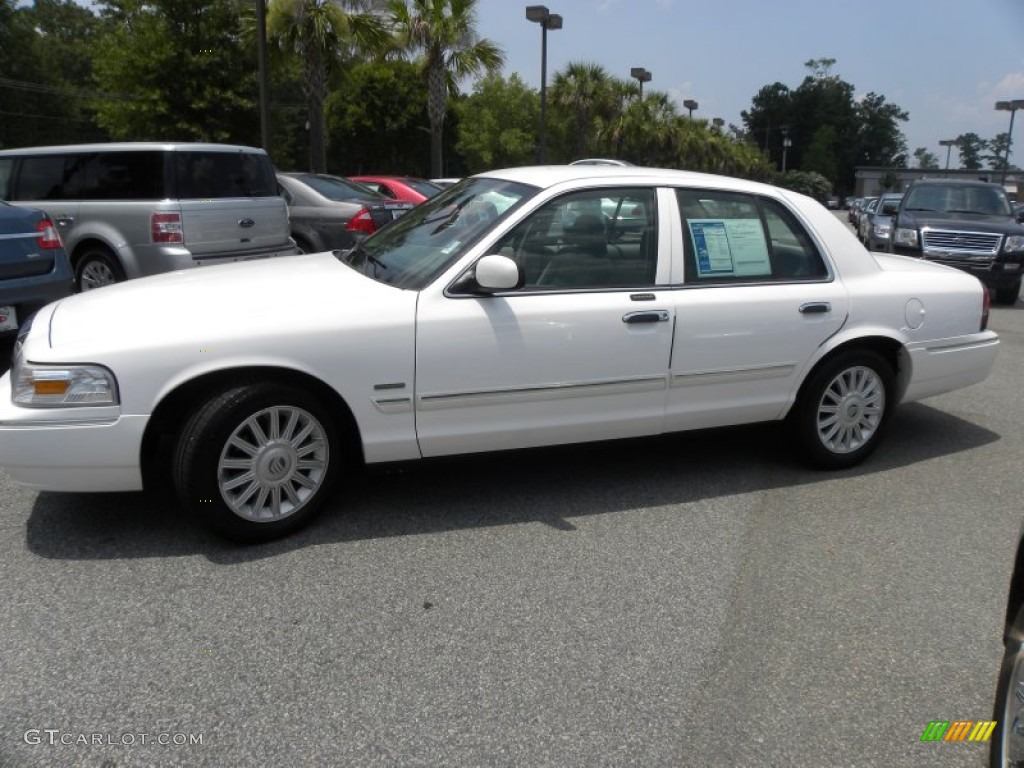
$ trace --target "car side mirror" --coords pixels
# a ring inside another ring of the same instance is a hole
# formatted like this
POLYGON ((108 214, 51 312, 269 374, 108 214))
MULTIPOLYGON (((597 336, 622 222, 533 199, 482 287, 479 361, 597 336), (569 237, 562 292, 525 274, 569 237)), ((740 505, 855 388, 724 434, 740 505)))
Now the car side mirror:
POLYGON ((489 291, 500 291, 516 289, 522 285, 523 276, 519 266, 513 259, 503 255, 494 254, 484 256, 475 265, 475 281, 480 288, 489 291))
POLYGON ((1016 216, 1016 220, 1020 223, 1024 224, 1024 209, 1022 209, 1017 212, 1016 216))
POLYGON ((881 213, 884 215, 894 215, 898 212, 899 208, 899 202, 887 202, 882 206, 881 213))

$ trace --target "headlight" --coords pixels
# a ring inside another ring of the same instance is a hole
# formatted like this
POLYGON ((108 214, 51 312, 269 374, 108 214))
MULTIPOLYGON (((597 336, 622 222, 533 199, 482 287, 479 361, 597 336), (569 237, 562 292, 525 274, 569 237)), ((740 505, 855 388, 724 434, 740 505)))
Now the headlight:
POLYGON ((29 364, 18 360, 12 372, 12 400, 15 405, 31 407, 73 407, 118 405, 119 401, 116 381, 112 373, 103 367, 94 365, 74 365, 58 366, 29 364))
POLYGON ((1009 253, 1024 252, 1024 236, 1016 235, 1018 236, 1011 236, 1006 239, 1004 247, 1004 252, 1009 253))
POLYGON ((890 224, 875 224, 873 228, 874 236, 878 238, 889 238, 890 228, 891 228, 890 224))
POLYGON ((895 244, 915 248, 918 246, 918 233, 916 229, 898 228, 895 231, 894 240, 895 244))

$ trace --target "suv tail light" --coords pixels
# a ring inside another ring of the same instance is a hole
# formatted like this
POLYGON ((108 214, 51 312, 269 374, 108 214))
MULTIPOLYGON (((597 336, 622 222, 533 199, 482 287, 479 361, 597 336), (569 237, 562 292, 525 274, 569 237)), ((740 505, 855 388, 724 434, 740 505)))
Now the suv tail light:
POLYGON ((346 228, 347 231, 371 234, 375 232, 377 228, 374 222, 369 208, 364 207, 351 218, 346 228))
POLYGON ((175 243, 180 244, 184 242, 182 225, 180 213, 154 212, 151 216, 151 240, 155 243, 175 243))
POLYGON ((981 331, 986 330, 988 325, 990 310, 990 293, 988 287, 983 284, 983 304, 980 328, 981 331))
POLYGON ((36 229, 40 234, 36 241, 38 247, 43 250, 57 249, 63 247, 58 232, 52 221, 48 218, 43 218, 36 224, 36 229))

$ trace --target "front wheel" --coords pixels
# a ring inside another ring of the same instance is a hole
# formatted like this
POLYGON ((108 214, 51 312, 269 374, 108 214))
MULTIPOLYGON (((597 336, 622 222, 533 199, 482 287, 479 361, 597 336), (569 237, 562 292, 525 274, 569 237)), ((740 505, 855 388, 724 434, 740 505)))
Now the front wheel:
POLYGON ((875 450, 887 421, 893 400, 893 374, 891 366, 882 356, 869 350, 851 350, 837 355, 819 368, 806 383, 796 404, 792 418, 797 437, 808 459, 817 466, 828 469, 839 469, 855 466, 875 450))
POLYGON ((230 388, 201 403, 186 422, 178 441, 172 473, 181 503, 198 514, 212 527, 227 538, 243 543, 269 541, 300 529, 320 510, 327 499, 343 458, 334 422, 325 408, 302 389, 273 383, 253 383, 230 388))
POLYGON ((1018 280, 1009 286, 997 288, 994 292, 994 299, 996 303, 1003 305, 1012 305, 1016 303, 1021 287, 1021 280, 1018 280))

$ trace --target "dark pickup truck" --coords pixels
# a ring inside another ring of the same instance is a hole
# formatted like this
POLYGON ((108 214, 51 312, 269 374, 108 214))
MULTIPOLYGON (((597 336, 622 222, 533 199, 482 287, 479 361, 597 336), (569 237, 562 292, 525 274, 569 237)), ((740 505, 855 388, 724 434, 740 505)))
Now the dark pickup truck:
POLYGON ((889 248, 893 253, 921 258, 955 267, 974 274, 993 292, 994 301, 1001 304, 1014 304, 1021 288, 1022 263, 1024 259, 1024 216, 1015 214, 1004 188, 998 184, 970 180, 927 179, 916 181, 908 188, 895 214, 889 248))

